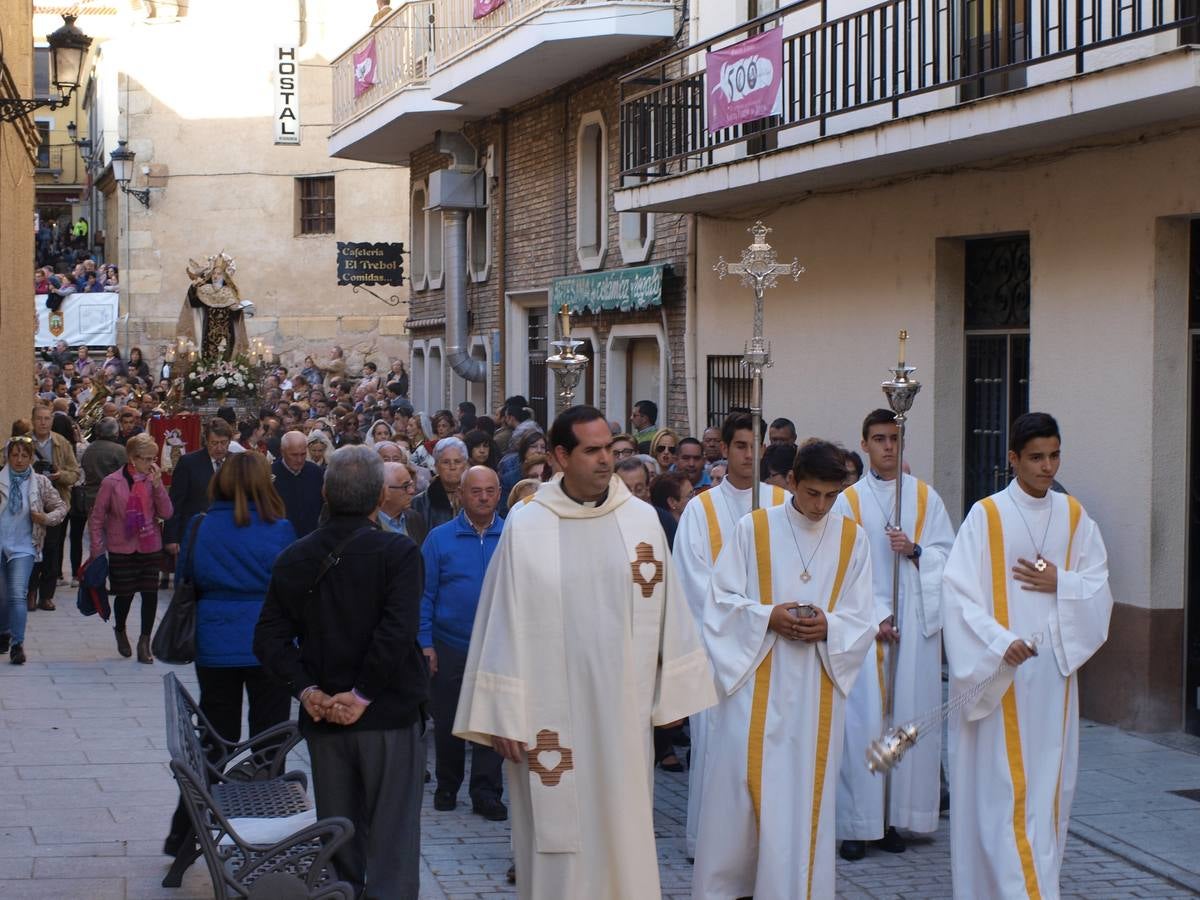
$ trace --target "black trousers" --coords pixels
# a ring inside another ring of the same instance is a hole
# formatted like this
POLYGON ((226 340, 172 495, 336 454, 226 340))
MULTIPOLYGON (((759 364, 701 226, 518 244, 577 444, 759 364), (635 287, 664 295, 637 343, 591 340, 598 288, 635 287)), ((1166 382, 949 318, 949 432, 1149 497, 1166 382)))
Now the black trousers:
POLYGON ((67 532, 67 523, 65 520, 59 524, 46 529, 41 563, 36 564, 31 579, 31 589, 37 587, 38 600, 47 601, 52 599, 62 572, 63 551, 67 532))
MULTIPOLYGON (((468 654, 439 642, 435 642, 438 665, 431 684, 432 703, 435 728, 436 775, 437 791, 457 795, 464 778, 465 767, 466 741, 453 736, 452 732, 468 654)), ((472 743, 472 760, 469 793, 472 800, 476 802, 499 800, 502 793, 502 757, 490 748, 472 743)))
MULTIPOLYGON (((231 667, 211 667, 195 665, 200 690, 199 707, 220 736, 231 742, 239 742, 241 732, 243 690, 249 699, 248 715, 250 736, 254 736, 281 722, 288 721, 291 715, 291 697, 285 684, 270 677, 261 666, 231 667)), ((181 800, 173 817, 170 831, 174 834, 182 834, 190 827, 187 814, 181 800)), ((143 598, 143 612, 146 608, 146 602, 143 598)))
POLYGON ((67 520, 69 534, 70 578, 75 579, 83 560, 83 550, 84 536, 88 519, 86 515, 72 513, 67 520))
POLYGON ((425 767, 423 721, 404 728, 393 730, 356 731, 349 729, 328 733, 312 731, 306 735, 309 751, 318 819, 340 816, 348 818, 354 825, 354 836, 334 857, 339 877, 351 884, 360 900, 416 900, 419 893, 420 819, 425 767))
MULTIPOLYGON (((139 636, 151 636, 157 615, 158 599, 157 592, 145 592, 141 592, 140 625, 139 636)), ((115 617, 114 627, 116 631, 125 633, 127 620, 133 601, 133 594, 115 597, 113 608, 115 617)), ((240 717, 237 725, 240 729, 240 717)), ((240 715, 240 698, 239 700, 239 717, 240 715)))

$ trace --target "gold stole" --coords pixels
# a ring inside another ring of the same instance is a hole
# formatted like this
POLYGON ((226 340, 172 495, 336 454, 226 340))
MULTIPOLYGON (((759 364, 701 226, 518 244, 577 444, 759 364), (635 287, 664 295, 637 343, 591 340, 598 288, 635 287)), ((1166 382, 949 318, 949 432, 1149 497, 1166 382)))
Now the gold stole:
MULTIPOLYGON (((1014 837, 1023 871, 1027 893, 1032 900, 1038 900, 1041 896, 1027 830, 1027 786, 1025 777, 1014 679, 1002 697, 1003 723, 1006 752, 1013 789, 1013 821, 1014 837)), ((993 616, 1003 628, 1010 631, 1003 527, 999 510, 993 496, 980 501, 986 513, 991 569, 993 616)), ((1075 534, 1081 515, 1081 505, 1073 496, 1067 495, 1069 514, 1069 534, 1067 556, 1062 569, 1069 570, 1075 534)), ((1061 783, 1063 759, 1060 755, 1058 783, 1056 787, 1054 809, 1057 838, 1059 817, 1059 792, 1061 783)), ((1064 750, 1071 681, 1069 676, 1066 680, 1066 697, 1064 701, 1064 750)))
MULTIPOLYGON (((766 654, 756 671, 748 736, 747 780, 756 822, 761 828, 761 790, 764 735, 772 666, 773 649, 766 654)), ((810 896, 822 798, 828 761, 833 712, 833 682, 819 661, 820 681, 812 811, 810 830, 810 853, 808 873, 808 892, 810 896)), ((770 546, 770 537, 767 510, 761 508, 753 512, 756 565, 758 573, 760 604, 774 606, 770 546)), ((849 519, 843 518, 839 563, 826 611, 832 613, 839 598, 856 539, 857 525, 849 519)))
MULTIPOLYGON (((913 544, 919 544, 925 522, 929 490, 929 485, 917 478, 917 498, 916 517, 913 540, 913 544)), ((881 709, 886 708, 886 684, 884 667, 885 651, 882 642, 876 641, 876 661, 881 703, 881 709)), ((860 499, 855 486, 850 486, 843 491, 856 522, 859 526, 863 525, 860 499)))
MULTIPOLYGON (((719 519, 711 493, 718 488, 715 486, 699 494, 699 499, 705 512, 710 548, 711 562, 715 563, 720 554, 723 544, 723 537, 720 526, 719 519)), ((772 486, 771 506, 777 506, 783 503, 787 493, 779 486, 772 486)))

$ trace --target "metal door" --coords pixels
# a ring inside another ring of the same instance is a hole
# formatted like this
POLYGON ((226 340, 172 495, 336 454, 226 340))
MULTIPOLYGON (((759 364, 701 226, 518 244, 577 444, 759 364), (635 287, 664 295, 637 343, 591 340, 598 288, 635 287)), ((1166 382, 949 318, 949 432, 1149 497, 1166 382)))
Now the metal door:
POLYGON ((543 428, 548 428, 547 416, 548 372, 545 362, 548 352, 548 316, 545 308, 529 309, 528 318, 527 345, 528 369, 528 400, 534 412, 534 417, 543 428))

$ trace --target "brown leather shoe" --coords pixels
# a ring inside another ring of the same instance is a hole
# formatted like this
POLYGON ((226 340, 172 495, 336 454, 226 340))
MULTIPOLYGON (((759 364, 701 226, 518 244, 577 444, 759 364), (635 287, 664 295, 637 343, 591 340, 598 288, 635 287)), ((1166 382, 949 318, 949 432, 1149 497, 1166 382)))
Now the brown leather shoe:
POLYGON ((37 603, 36 596, 33 592, 27 593, 27 611, 31 612, 37 610, 37 603))
POLYGON ((48 611, 53 611, 57 609, 52 599, 45 599, 38 602, 38 609, 48 611))
POLYGON ((127 658, 132 655, 132 649, 127 636, 124 631, 118 630, 114 627, 118 651, 121 656, 127 658))
POLYGON ((139 637, 137 644, 137 660, 139 663, 150 664, 154 662, 150 649, 150 636, 143 635, 139 637))

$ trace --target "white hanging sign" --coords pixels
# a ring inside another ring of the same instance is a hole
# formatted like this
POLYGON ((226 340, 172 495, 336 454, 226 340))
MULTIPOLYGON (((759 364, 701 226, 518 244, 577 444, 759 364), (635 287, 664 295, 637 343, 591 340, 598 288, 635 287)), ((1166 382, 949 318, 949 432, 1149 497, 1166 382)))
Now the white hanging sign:
POLYGON ((276 56, 274 72, 275 92, 275 144, 300 144, 299 83, 299 68, 295 46, 288 47, 280 46, 276 48, 276 56))

